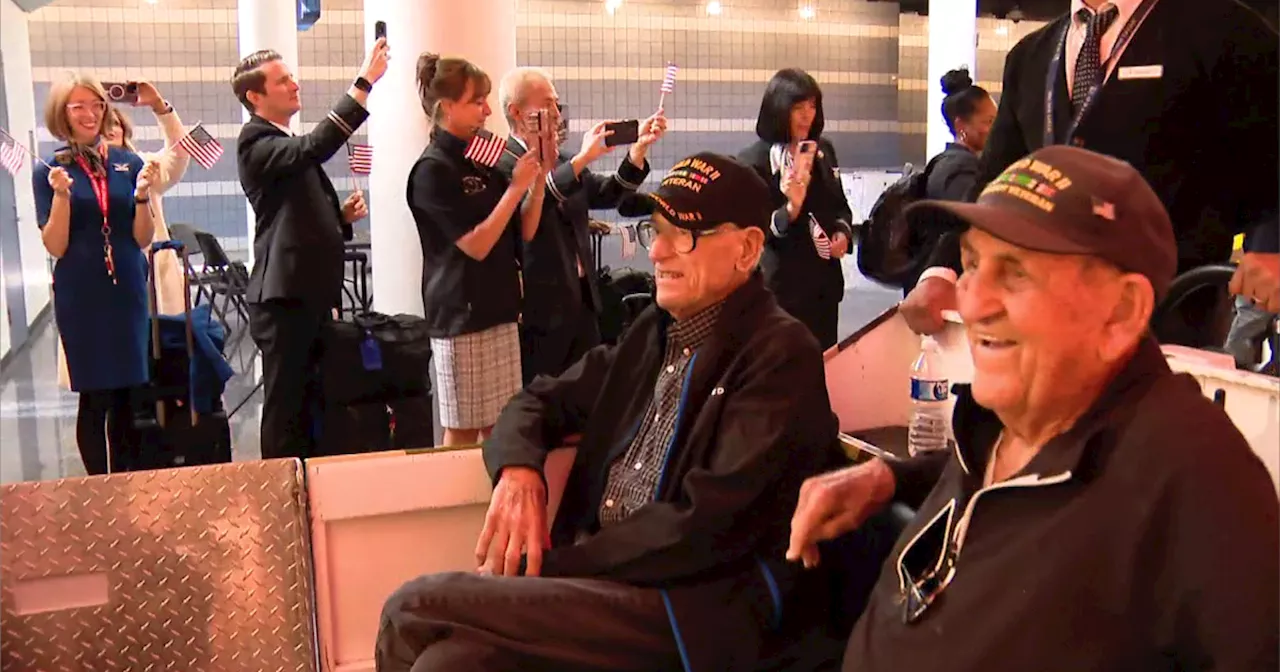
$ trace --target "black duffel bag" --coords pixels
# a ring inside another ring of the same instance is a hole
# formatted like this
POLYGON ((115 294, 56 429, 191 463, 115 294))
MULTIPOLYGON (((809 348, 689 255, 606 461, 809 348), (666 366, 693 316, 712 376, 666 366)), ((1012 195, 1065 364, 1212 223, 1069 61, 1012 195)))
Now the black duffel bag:
POLYGON ((335 321, 327 324, 324 331, 321 365, 325 404, 347 405, 427 395, 431 392, 430 373, 431 349, 426 323, 422 318, 407 314, 389 315, 371 312, 353 317, 351 321, 335 321))

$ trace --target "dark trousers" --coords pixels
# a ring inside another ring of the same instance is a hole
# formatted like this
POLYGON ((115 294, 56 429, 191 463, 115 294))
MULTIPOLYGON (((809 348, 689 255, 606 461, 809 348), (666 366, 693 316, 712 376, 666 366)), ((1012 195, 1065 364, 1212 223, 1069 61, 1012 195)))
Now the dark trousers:
POLYGON ((538 375, 558 376, 579 360, 588 350, 600 344, 601 338, 597 314, 585 307, 575 317, 566 319, 559 326, 545 329, 523 324, 520 331, 523 381, 526 386, 538 375))
POLYGON ((294 300, 273 300, 249 305, 250 334, 262 353, 264 393, 261 427, 261 450, 263 459, 288 457, 305 458, 313 456, 316 443, 314 430, 322 408, 322 395, 318 370, 321 347, 321 329, 330 317, 325 311, 318 311, 294 300))
POLYGON ((138 448, 129 438, 132 434, 132 420, 131 391, 126 389, 88 391, 80 392, 76 426, 77 445, 87 474, 97 475, 127 470, 138 448))
POLYGON ((824 351, 835 345, 838 339, 839 297, 827 298, 820 295, 799 300, 786 301, 779 297, 779 303, 788 313, 807 326, 818 341, 821 348, 824 351))
POLYGON ((383 610, 375 651, 376 672, 498 672, 631 670, 653 672, 682 670, 679 653, 660 591, 593 579, 485 576, 469 573, 448 573, 423 576, 404 585, 391 596, 383 610))

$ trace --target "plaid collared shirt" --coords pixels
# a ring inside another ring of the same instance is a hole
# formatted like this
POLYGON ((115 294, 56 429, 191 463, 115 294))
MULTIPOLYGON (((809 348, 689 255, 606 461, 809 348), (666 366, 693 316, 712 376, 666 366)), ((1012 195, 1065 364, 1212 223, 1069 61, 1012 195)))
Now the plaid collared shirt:
POLYGON ((654 392, 638 432, 626 452, 611 465, 599 512, 601 527, 621 521, 654 499, 662 472, 674 437, 680 400, 687 371, 696 351, 709 337, 721 312, 722 304, 716 304, 685 320, 673 322, 668 330, 665 356, 654 388, 654 392))

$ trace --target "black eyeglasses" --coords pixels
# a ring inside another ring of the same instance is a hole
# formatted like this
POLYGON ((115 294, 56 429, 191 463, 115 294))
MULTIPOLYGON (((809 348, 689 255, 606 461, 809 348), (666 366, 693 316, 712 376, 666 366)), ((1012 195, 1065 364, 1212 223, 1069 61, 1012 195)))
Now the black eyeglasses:
POLYGON ((652 220, 643 220, 636 225, 637 236, 640 244, 650 250, 659 237, 666 238, 672 246, 673 250, 679 254, 689 254, 695 249, 699 238, 710 236, 721 233, 723 229, 714 229, 702 231, 694 231, 666 224, 661 225, 652 220))

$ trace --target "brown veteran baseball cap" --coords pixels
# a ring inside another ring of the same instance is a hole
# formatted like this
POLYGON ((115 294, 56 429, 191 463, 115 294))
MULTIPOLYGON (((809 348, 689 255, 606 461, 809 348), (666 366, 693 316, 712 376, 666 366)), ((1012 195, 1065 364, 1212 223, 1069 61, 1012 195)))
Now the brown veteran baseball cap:
POLYGON ((730 222, 742 227, 768 228, 773 209, 769 186, 755 170, 731 157, 710 152, 700 152, 677 162, 670 170, 654 192, 638 193, 623 200, 617 210, 625 217, 642 217, 659 214, 680 228, 696 231, 710 229, 722 223, 730 222))
POLYGON ((975 204, 926 200, 909 206, 905 214, 911 227, 940 215, 954 218, 1021 248, 1049 253, 1089 255, 1106 260, 1123 270, 1147 276, 1158 299, 1164 296, 1177 270, 1177 249, 1171 223, 1163 204, 1139 172, 1128 163, 1084 149, 1063 145, 1045 147, 1011 165, 985 188, 975 204))

